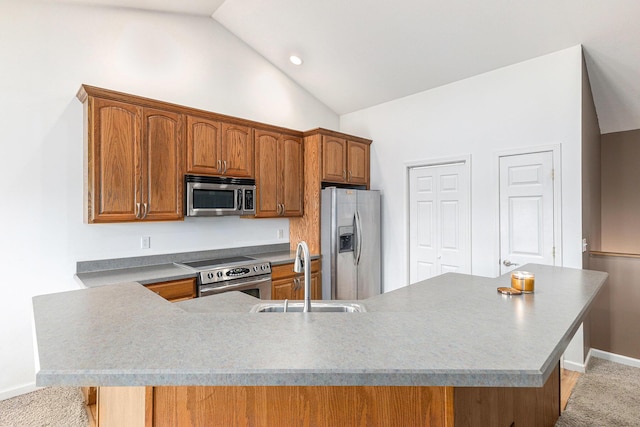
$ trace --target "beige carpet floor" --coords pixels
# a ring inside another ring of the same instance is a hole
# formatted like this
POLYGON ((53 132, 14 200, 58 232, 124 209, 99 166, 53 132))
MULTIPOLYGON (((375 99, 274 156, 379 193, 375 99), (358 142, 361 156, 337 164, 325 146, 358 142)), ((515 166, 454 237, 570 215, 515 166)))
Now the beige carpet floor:
POLYGON ((87 427, 89 423, 84 407, 82 393, 78 387, 49 387, 9 399, 0 401, 0 427, 87 427))
POLYGON ((556 424, 556 427, 577 427, 594 426, 609 427, 640 426, 640 368, 632 367, 596 358, 592 358, 585 374, 581 375, 568 401, 566 409, 556 424))

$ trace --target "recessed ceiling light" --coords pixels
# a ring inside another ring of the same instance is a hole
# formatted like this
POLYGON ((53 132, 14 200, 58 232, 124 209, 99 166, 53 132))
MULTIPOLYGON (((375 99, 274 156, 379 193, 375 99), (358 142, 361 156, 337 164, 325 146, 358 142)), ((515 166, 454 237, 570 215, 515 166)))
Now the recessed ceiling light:
POLYGON ((301 58, 295 55, 291 55, 289 58, 290 62, 295 65, 301 65, 303 62, 301 58))

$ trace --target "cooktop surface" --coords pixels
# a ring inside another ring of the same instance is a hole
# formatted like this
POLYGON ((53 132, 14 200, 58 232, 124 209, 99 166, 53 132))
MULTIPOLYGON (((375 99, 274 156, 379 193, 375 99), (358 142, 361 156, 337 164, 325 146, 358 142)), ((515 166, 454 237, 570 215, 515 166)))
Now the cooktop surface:
POLYGON ((232 265, 240 263, 247 263, 256 261, 256 259, 251 257, 243 256, 235 256, 237 257, 221 258, 217 259, 205 260, 190 262, 183 263, 183 264, 196 269, 202 270, 212 268, 216 268, 221 266, 225 266, 232 265))

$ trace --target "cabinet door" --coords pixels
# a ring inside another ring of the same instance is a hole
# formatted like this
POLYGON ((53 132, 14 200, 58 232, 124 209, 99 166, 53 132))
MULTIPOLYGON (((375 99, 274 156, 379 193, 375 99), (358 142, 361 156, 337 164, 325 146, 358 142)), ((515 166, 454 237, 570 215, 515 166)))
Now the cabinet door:
POLYGON ((222 150, 221 154, 223 166, 222 170, 224 175, 234 177, 254 177, 254 154, 252 132, 251 127, 222 123, 222 150))
POLYGON ((188 279, 182 279, 148 285, 146 287, 169 301, 174 302, 195 298, 196 296, 196 278, 190 278, 188 279))
POLYGON ((175 113, 152 109, 144 109, 144 157, 142 162, 143 176, 146 182, 142 185, 143 195, 143 211, 140 219, 153 220, 177 220, 183 218, 183 115, 175 113))
POLYGON ((338 138, 330 136, 322 136, 322 158, 323 162, 322 167, 322 181, 339 182, 346 182, 346 162, 347 144, 346 139, 338 138))
POLYGON ((186 120, 187 126, 187 173, 191 173, 213 175, 220 175, 222 171, 221 146, 222 136, 221 138, 222 127, 221 123, 203 118, 192 116, 187 116, 186 120))
POLYGON ((280 135, 265 131, 255 130, 255 171, 257 192, 256 217, 276 217, 280 215, 280 209, 278 200, 279 184, 278 176, 280 173, 278 167, 278 150, 280 135))
POLYGON ((87 202, 88 218, 89 223, 100 222, 129 221, 136 220, 137 208, 141 202, 141 184, 142 174, 140 163, 142 144, 142 108, 115 101, 93 98, 89 102, 89 122, 91 126, 88 141, 87 202))
POLYGON ((369 145, 363 143, 352 141, 347 141, 347 179, 350 183, 359 184, 368 184, 369 176, 369 145))
POLYGON ((278 187, 279 192, 277 199, 282 205, 283 210, 282 215, 290 217, 303 215, 303 192, 304 188, 303 175, 303 150, 302 139, 297 137, 287 135, 283 135, 282 139, 278 147, 278 164, 277 168, 280 185, 278 187))
MULTIPOLYGON (((311 290, 311 300, 322 300, 322 293, 320 276, 320 272, 316 272, 310 274, 311 290)), ((294 284, 294 291, 292 295, 292 299, 299 300, 304 300, 304 275, 300 274, 295 277, 299 279, 299 285, 297 289, 295 289, 295 281, 294 284)))
POLYGON ((312 294, 311 298, 315 300, 321 300, 322 298, 322 287, 321 274, 320 272, 316 272, 311 275, 311 280, 312 294))
POLYGON ((274 280, 272 283, 272 300, 297 299, 293 296, 295 295, 294 288, 294 277, 289 277, 289 278, 278 280, 274 280))

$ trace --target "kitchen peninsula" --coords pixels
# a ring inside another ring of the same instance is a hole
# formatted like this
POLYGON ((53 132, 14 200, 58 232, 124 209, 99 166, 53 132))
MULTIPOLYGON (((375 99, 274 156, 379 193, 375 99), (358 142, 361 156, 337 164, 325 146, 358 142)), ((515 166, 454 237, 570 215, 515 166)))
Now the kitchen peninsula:
POLYGON ((509 286, 509 274, 495 279, 450 273, 362 301, 366 313, 248 313, 258 300, 240 293, 230 293, 171 304, 138 284, 128 283, 35 297, 33 302, 40 367, 37 385, 118 386, 112 390, 139 390, 140 425, 203 425, 204 420, 222 425, 267 425, 277 419, 279 425, 373 425, 392 419, 404 425, 512 425, 553 425, 560 412, 559 360, 607 277, 606 273, 529 264, 523 268, 536 274, 536 293, 509 297, 496 292, 498 286, 509 286))

